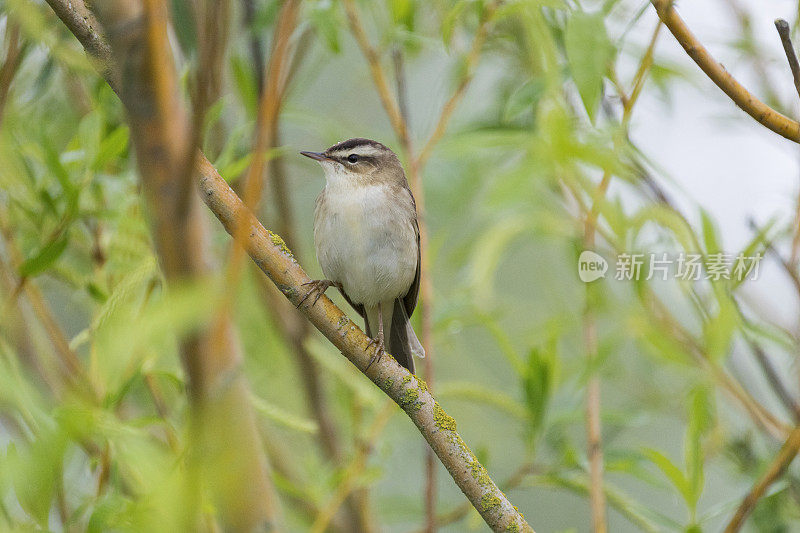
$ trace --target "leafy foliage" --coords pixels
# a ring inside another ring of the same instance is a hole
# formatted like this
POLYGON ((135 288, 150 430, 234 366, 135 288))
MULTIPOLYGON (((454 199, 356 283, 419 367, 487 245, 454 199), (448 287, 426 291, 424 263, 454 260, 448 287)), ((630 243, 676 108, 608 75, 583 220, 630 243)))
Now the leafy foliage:
MULTIPOLYGON (((775 217, 738 251, 726 247, 714 217, 688 198, 676 205, 662 187, 666 176, 640 149, 617 109, 636 82, 625 74, 646 63, 646 41, 628 33, 642 18, 642 2, 503 1, 488 24, 480 65, 423 175, 434 288, 435 392, 498 481, 539 530, 584 529, 587 520, 574 501, 589 494, 583 391, 590 376, 600 376, 607 495, 612 531, 695 531, 720 529, 744 492, 766 469, 777 449, 774 436, 795 416, 760 370, 735 371, 747 340, 765 348, 785 379, 797 350, 797 337, 744 297, 759 288, 747 279, 614 280, 615 259, 620 253, 698 254, 706 265, 718 254, 765 255, 792 243, 796 227, 775 217), (587 289, 577 278, 575 265, 591 215, 597 217, 596 251, 609 261, 610 273, 587 289), (587 359, 584 338, 588 308, 597 322, 597 358, 587 359), (598 187, 605 175, 613 184, 607 193, 598 187)), ((43 3, 9 0, 0 4, 3 31, 18 26, 25 49, 0 118, 0 530, 170 531, 188 528, 194 475, 185 458, 193 434, 177 347, 182 336, 210 323, 226 291, 236 291, 235 314, 247 357, 244 369, 290 530, 306 530, 341 492, 370 491, 374 521, 394 530, 418 526, 423 512, 421 445, 406 421, 391 419, 380 392, 317 336, 293 344, 291 328, 253 270, 235 287, 225 287, 224 271, 192 286, 165 286, 157 263, 123 110, 64 27, 43 3), (311 365, 320 373, 320 401, 330 409, 339 449, 336 459, 320 445, 326 430, 304 388, 311 365), (298 369, 298 349, 311 361, 298 369)), ((321 187, 319 171, 294 157, 297 150, 321 148, 345 137, 370 136, 401 150, 388 127, 339 1, 305 1, 292 43, 296 48, 277 147, 264 154, 288 186, 288 194, 270 182, 260 216, 271 229, 293 224, 295 256, 314 273, 311 232, 313 198, 321 187), (294 222, 281 218, 288 205, 294 222)), ((413 141, 425 140, 451 90, 464 80, 472 40, 489 11, 489 0, 423 3, 412 0, 357 4, 388 73, 396 53, 404 56, 413 141)), ((233 186, 252 161, 252 138, 259 102, 259 75, 252 53, 267 54, 280 3, 254 2, 254 17, 246 27, 232 18, 222 89, 206 114, 206 153, 233 186)), ((758 504, 752 519, 758 531, 790 531, 800 522, 793 469, 758 504)), ((194 73, 198 42, 191 3, 174 1, 171 13, 184 78, 194 73)), ((667 98, 686 73, 657 54, 642 78, 645 93, 667 98)), ((463 502, 457 488, 441 483, 439 512, 463 502)), ((212 247, 222 263, 230 239, 217 227, 212 247)), ((210 524, 216 509, 202 508, 210 524)))

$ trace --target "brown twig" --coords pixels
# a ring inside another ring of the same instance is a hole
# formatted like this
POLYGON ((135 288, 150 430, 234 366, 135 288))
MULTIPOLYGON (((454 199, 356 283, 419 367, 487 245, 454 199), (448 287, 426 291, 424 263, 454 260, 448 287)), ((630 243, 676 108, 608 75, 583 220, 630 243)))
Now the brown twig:
POLYGON ((444 105, 433 131, 421 150, 416 160, 416 167, 424 168, 436 144, 440 141, 444 134, 455 110, 465 93, 474 76, 489 29, 489 25, 493 18, 501 2, 500 0, 494 0, 485 7, 471 46, 466 58, 465 72, 454 91, 444 105))
MULTIPOLYGON (((603 481, 603 461, 601 415, 601 385, 599 376, 594 372, 587 383, 586 394, 586 419, 587 453, 590 477, 589 494, 593 531, 603 533, 607 530, 605 493, 603 481)), ((627 129, 632 113, 653 61, 653 56, 661 26, 659 21, 654 31, 634 77, 633 87, 628 97, 623 87, 617 82, 623 106, 622 127, 627 129)), ((584 343, 588 367, 592 368, 598 355, 598 335, 593 303, 596 299, 593 293, 594 289, 592 285, 586 284, 586 308, 584 312, 583 327, 584 343)), ((592 203, 584 222, 584 245, 587 250, 593 250, 595 246, 598 214, 610 184, 612 173, 605 171, 599 184, 592 197, 592 203)), ((621 141, 616 140, 617 149, 621 141)))
POLYGON ((789 118, 776 111, 758 99, 734 78, 720 63, 715 60, 701 43, 691 32, 674 8, 672 0, 650 0, 660 18, 687 53, 715 84, 729 96, 734 103, 765 127, 791 141, 800 142, 800 123, 789 118))
POLYGON ((24 53, 25 47, 20 38, 20 29, 18 24, 9 19, 7 22, 7 36, 6 40, 7 44, 7 50, 5 60, 0 68, 0 125, 2 125, 5 107, 11 84, 22 61, 24 53))
POLYGON ((800 450, 800 425, 793 429, 782 446, 778 454, 763 475, 750 490, 740 504, 736 512, 725 529, 725 533, 734 533, 740 530, 749 515, 755 507, 758 501, 775 481, 783 475, 800 450))
POLYGON ((251 61, 253 65, 258 93, 260 96, 264 88, 264 59, 262 51, 262 44, 261 39, 253 27, 255 21, 256 13, 255 0, 242 0, 243 7, 242 14, 243 20, 246 30, 249 34, 248 45, 251 61))
POLYGON ((178 205, 179 216, 185 217, 189 207, 190 199, 193 193, 191 185, 197 152, 194 147, 202 147, 205 130, 205 119, 208 108, 219 95, 224 57, 227 38, 227 22, 229 11, 229 0, 203 0, 194 2, 198 53, 198 63, 196 71, 194 91, 191 100, 192 111, 190 125, 189 141, 185 157, 185 164, 181 174, 181 194, 178 205))
MULTIPOLYGON (((800 65, 791 39, 789 23, 782 19, 776 19, 774 23, 779 34, 790 69, 798 96, 800 96, 800 65)), ((800 193, 798 193, 794 224, 794 228, 789 261, 791 265, 796 265, 800 251, 800 193)))
POLYGON ((791 40, 789 24, 784 20, 779 18, 774 21, 775 26, 777 30, 782 43, 787 60, 792 74, 793 80, 798 96, 800 96, 800 64, 797 57, 791 40))
POLYGON ((786 387, 777 371, 767 355, 761 347, 755 342, 748 339, 747 342, 754 354, 756 359, 772 389, 775 394, 792 416, 796 423, 800 423, 800 406, 786 387))
MULTIPOLYGON (((64 383, 73 386, 77 386, 77 390, 89 393, 92 398, 96 398, 97 394, 79 358, 70 347, 67 337, 49 305, 36 284, 32 279, 20 278, 13 281, 16 286, 4 308, 9 307, 19 294, 24 294, 33 312, 42 326, 50 342, 57 357, 64 383)), ((10 229, 4 222, 0 226, 6 250, 12 262, 12 267, 17 271, 24 260, 10 229)))
POLYGON ((403 119, 399 106, 391 93, 389 81, 381 65, 379 56, 377 51, 371 44, 358 14, 354 0, 343 0, 343 4, 351 31, 367 61, 372 77, 382 104, 391 124, 403 147, 410 147, 410 136, 408 125, 403 119))

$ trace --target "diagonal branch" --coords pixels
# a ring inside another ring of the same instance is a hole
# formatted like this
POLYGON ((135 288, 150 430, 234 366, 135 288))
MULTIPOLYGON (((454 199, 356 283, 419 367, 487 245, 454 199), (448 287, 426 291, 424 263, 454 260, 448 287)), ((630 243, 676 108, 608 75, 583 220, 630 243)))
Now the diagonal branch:
POLYGON ((778 454, 761 478, 751 489, 742 501, 735 514, 725 529, 725 533, 734 533, 739 531, 759 500, 776 480, 780 478, 800 451, 800 426, 796 426, 791 432, 781 448, 778 454))
MULTIPOLYGON (((371 365, 370 339, 328 298, 323 296, 313 307, 307 302, 300 309, 318 330, 352 363, 406 412, 453 478, 455 482, 489 526, 495 531, 534 531, 497 486, 457 432, 455 420, 447 414, 428 391, 424 382, 411 374, 391 357, 386 356, 371 365)), ((239 225, 244 224, 246 228, 243 245, 255 263, 293 304, 299 304, 304 293, 302 284, 311 280, 279 236, 265 229, 204 156, 198 154, 197 169, 197 184, 202 199, 231 235, 237 233, 239 225)), ((71 17, 61 18, 71 31, 79 38, 87 34, 84 21, 71 17)), ((68 10, 61 2, 70 3, 66 0, 47 0, 50 5, 58 4, 57 14, 68 10)), ((113 65, 110 56, 94 56, 105 66, 113 65)))
MULTIPOLYGON (((530 527, 493 481, 457 432, 455 420, 446 413, 430 394, 424 381, 411 374, 388 355, 371 365, 370 339, 328 298, 323 296, 315 305, 305 302, 300 308, 316 328, 341 351, 343 355, 403 409, 430 445, 461 490, 492 529, 502 532, 508 525, 514 525, 522 531, 531 531, 530 527)), ((198 166, 200 195, 230 235, 236 233, 239 223, 245 223, 247 230, 244 245, 248 253, 258 266, 293 304, 299 304, 305 291, 302 285, 310 280, 281 238, 263 227, 206 159, 201 158, 198 166)))
POLYGON ((687 53, 715 84, 727 94, 736 105, 765 127, 791 141, 800 142, 800 123, 791 119, 776 111, 757 98, 742 85, 718 62, 712 57, 708 51, 689 29, 674 8, 672 0, 650 0, 660 18, 687 53))

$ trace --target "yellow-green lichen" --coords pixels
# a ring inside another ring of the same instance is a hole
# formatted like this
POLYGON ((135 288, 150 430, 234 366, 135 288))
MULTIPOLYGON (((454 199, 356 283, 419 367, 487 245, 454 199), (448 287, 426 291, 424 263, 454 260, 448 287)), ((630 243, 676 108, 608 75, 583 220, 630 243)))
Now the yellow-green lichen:
POLYGON ((342 315, 338 321, 337 324, 337 329, 341 329, 345 327, 346 327, 349 322, 349 320, 346 315, 342 315))
POLYGON ((427 392, 428 391, 428 387, 425 381, 418 377, 416 377, 419 389, 423 392, 427 392))
POLYGON ((394 379, 390 377, 385 379, 385 385, 387 389, 391 388, 394 384, 394 379))
POLYGON ((501 502, 500 498, 494 495, 490 494, 485 494, 481 499, 481 507, 483 511, 487 511, 491 509, 496 508, 501 506, 501 502))
POLYGON ((491 480, 485 468, 476 460, 478 459, 474 459, 468 463, 471 469, 473 478, 483 487, 490 486, 491 480))
POLYGON ((403 384, 408 384, 411 380, 412 379, 410 375, 405 375, 402 380, 403 384))
POLYGON ((293 258, 293 254, 284 241, 279 235, 269 230, 268 231, 272 243, 280 249, 282 253, 283 253, 289 257, 293 258))
POLYGON ((437 401, 434 405, 434 420, 435 424, 439 429, 444 430, 456 431, 457 426, 455 419, 448 415, 440 405, 439 405, 437 401))
POLYGON ((506 531, 509 533, 518 533, 519 531, 519 527, 517 523, 513 522, 507 526, 506 531))
POLYGON ((419 391, 415 388, 409 388, 405 389, 400 399, 399 403, 402 408, 409 411, 416 411, 421 408, 422 404, 419 400, 419 391))

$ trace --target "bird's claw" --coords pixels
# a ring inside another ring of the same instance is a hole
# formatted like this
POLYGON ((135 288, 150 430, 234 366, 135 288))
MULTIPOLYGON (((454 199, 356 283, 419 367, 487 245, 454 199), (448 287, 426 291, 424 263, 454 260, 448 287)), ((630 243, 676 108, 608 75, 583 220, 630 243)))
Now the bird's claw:
POLYGON ((385 348, 384 344, 383 339, 379 338, 374 338, 369 341, 366 347, 366 351, 370 349, 370 347, 375 346, 375 350, 365 370, 366 372, 370 368, 372 364, 379 361, 385 352, 385 348))
POLYGON ((330 280, 313 280, 302 284, 302 286, 311 286, 307 293, 303 297, 295 307, 298 308, 314 293, 316 292, 316 296, 311 306, 315 305, 328 288, 332 286, 338 286, 338 284, 330 280))

